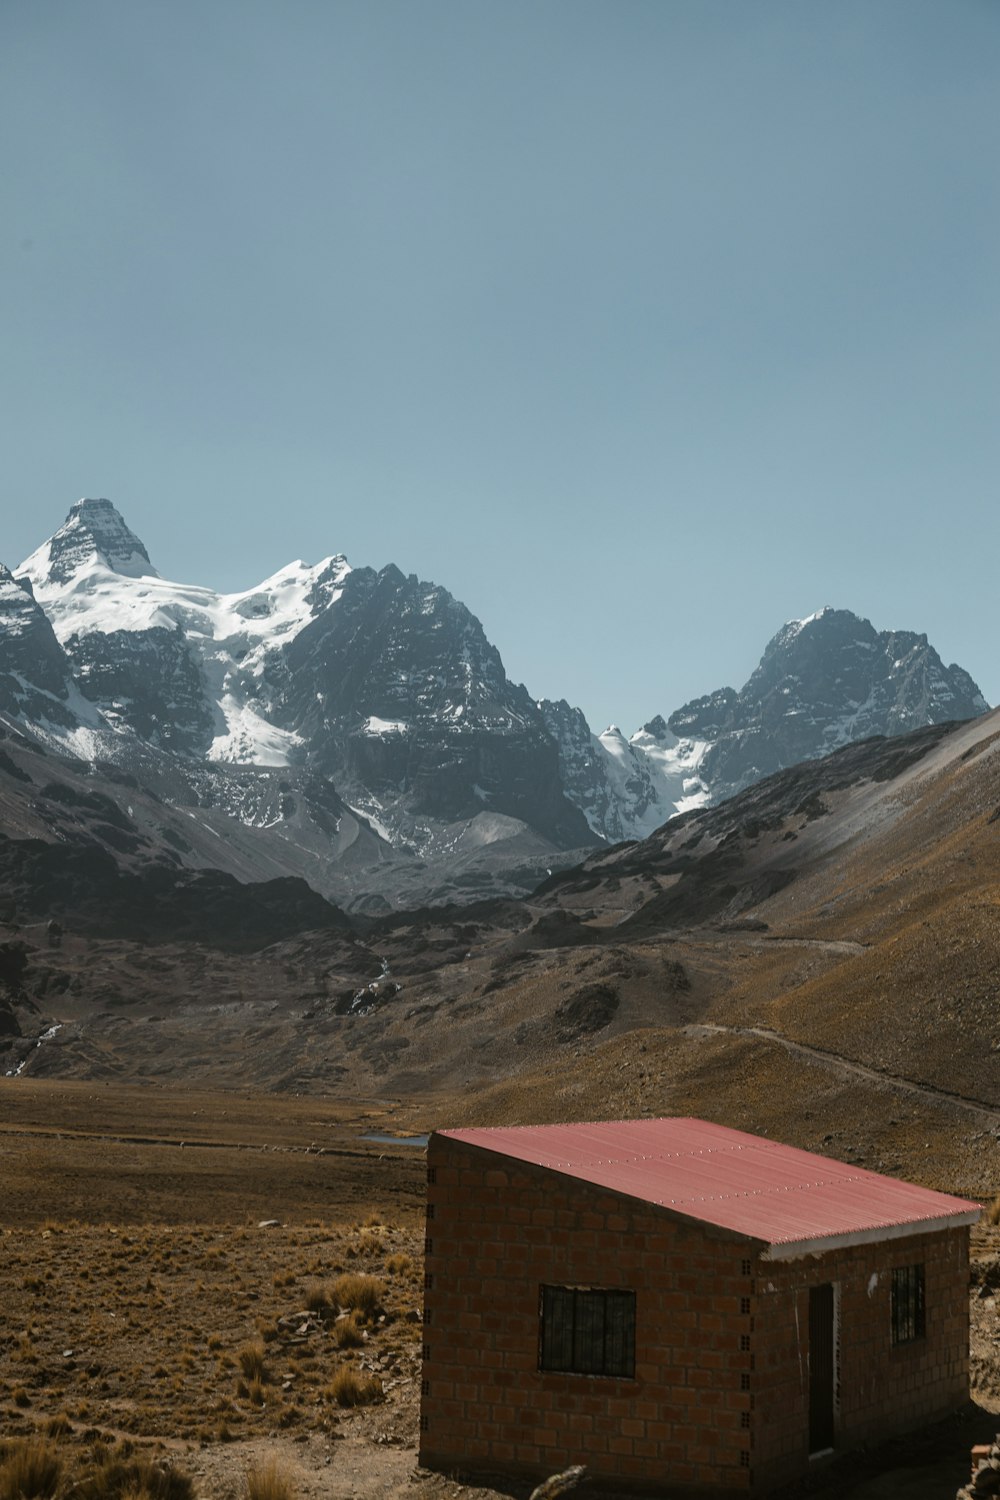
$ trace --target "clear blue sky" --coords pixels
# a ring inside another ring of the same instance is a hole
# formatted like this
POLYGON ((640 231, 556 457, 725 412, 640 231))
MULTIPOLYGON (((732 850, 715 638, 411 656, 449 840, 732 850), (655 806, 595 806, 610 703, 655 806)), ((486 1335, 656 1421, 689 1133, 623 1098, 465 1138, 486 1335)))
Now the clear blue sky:
POLYGON ((992 0, 254 0, 4 0, 0 8, 0 403, 5 423, 0 559, 15 566, 83 495, 108 495, 145 541, 161 573, 224 588, 247 587, 286 561, 344 551, 355 565, 391 562, 444 584, 480 617, 515 680, 581 705, 596 729, 612 718, 628 730, 702 692, 743 682, 779 624, 829 603, 867 614, 876 626, 925 629, 946 660, 960 660, 996 703, 1000 325, 1000 4, 992 0))

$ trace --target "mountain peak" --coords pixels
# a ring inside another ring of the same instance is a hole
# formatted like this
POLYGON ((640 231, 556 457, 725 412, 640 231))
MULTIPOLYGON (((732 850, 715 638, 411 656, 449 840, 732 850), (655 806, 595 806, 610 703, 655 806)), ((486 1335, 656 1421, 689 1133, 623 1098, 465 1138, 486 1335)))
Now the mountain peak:
POLYGON ((61 585, 67 583, 81 569, 95 562, 120 575, 130 577, 157 576, 144 544, 130 529, 112 502, 105 498, 83 498, 73 505, 64 523, 51 538, 26 560, 18 572, 24 574, 35 584, 61 585))

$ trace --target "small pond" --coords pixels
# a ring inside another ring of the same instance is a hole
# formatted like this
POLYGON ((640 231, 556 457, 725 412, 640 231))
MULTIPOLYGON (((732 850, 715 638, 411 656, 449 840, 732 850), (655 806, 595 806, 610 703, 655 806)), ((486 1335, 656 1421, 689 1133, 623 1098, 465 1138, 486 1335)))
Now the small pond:
POLYGON ((423 1148, 427 1146, 429 1138, 428 1134, 420 1134, 408 1136, 399 1136, 377 1133, 368 1133, 361 1136, 362 1140, 375 1143, 423 1148))

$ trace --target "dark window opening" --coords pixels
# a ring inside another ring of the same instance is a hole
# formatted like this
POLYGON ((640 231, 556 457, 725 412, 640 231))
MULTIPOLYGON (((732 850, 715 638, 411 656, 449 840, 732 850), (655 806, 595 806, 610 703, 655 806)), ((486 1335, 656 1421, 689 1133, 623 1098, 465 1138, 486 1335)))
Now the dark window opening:
POLYGON ((925 1286, 924 1265, 916 1265, 894 1268, 892 1272, 891 1297, 891 1336, 893 1345, 909 1343, 923 1338, 925 1334, 925 1286))
POLYGON ((540 1370, 633 1378, 635 1367, 635 1293, 630 1291, 610 1291, 550 1286, 542 1286, 540 1301, 540 1337, 539 1366, 540 1370))

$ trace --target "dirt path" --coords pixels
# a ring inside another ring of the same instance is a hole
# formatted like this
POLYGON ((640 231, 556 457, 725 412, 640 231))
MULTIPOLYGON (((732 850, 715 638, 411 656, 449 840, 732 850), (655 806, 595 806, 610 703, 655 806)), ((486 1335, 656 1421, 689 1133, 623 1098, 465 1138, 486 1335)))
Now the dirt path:
POLYGON ((860 1079, 880 1089, 887 1089, 939 1105, 947 1105, 971 1115, 986 1127, 1000 1127, 1000 1110, 952 1092, 871 1068, 821 1048, 794 1041, 769 1028, 758 1026, 739 1027, 707 1022, 685 1026, 685 1035, 693 1037, 717 1034, 756 1038, 780 1046, 790 1053, 804 1058, 845 1076, 860 1079))
POLYGON ((846 955, 857 955, 867 952, 867 945, 853 940, 831 940, 774 935, 751 940, 753 946, 765 947, 777 945, 805 948, 817 951, 846 955))

